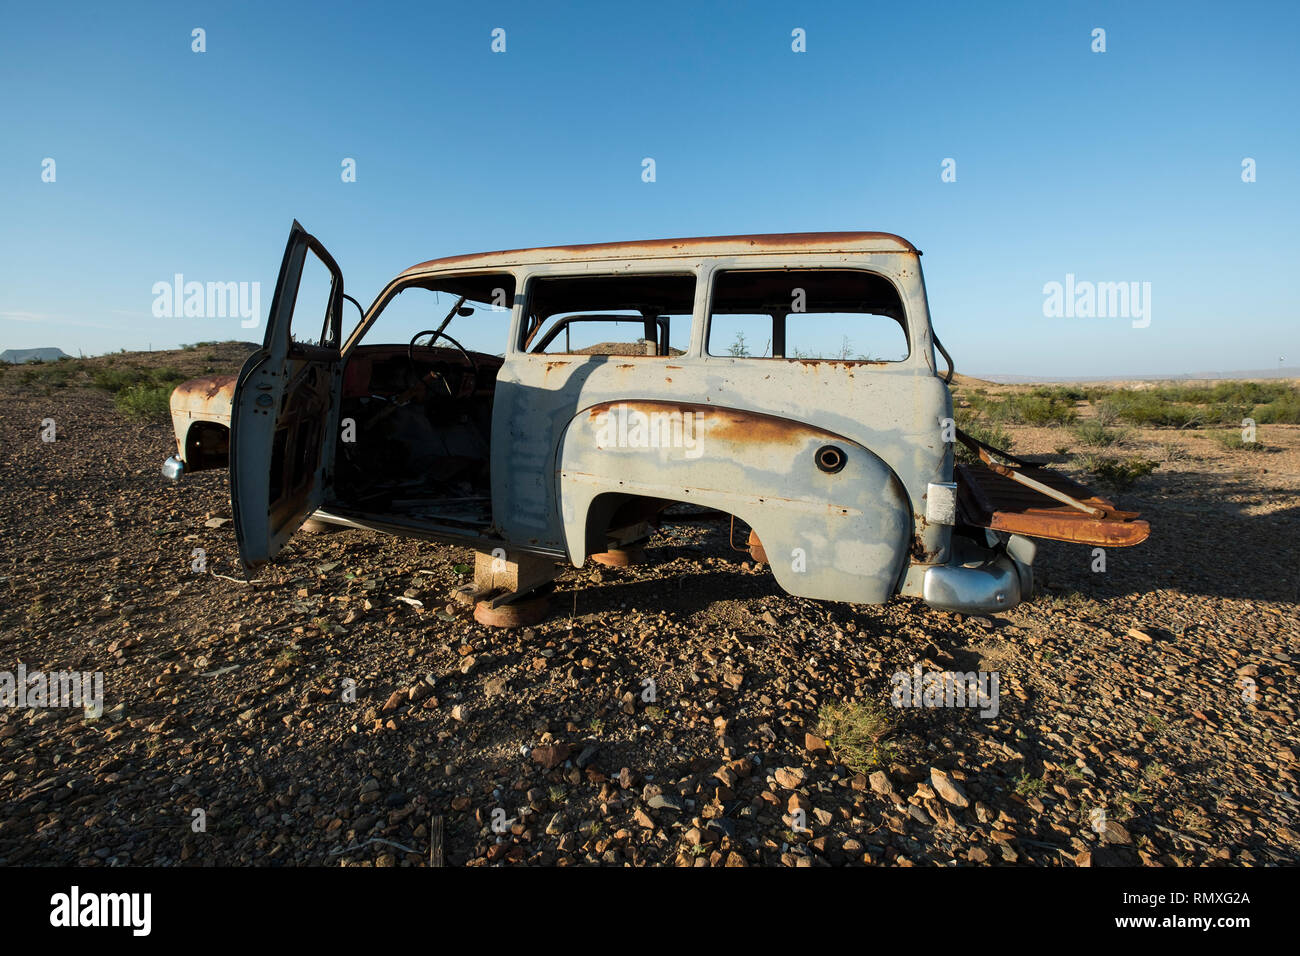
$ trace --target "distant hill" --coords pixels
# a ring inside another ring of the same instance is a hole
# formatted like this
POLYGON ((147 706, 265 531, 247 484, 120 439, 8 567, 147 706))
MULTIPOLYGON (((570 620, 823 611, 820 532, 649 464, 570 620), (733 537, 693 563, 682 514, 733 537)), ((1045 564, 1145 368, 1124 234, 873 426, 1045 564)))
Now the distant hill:
POLYGON ((1053 377, 1006 374, 986 374, 979 376, 989 382, 1001 384, 1095 383, 1149 381, 1154 382, 1236 380, 1240 381, 1300 378, 1300 367, 1283 367, 1272 369, 1225 371, 1203 371, 1173 375, 1169 374, 1053 377))
POLYGON ((19 349, 11 349, 0 352, 0 362, 5 362, 17 364, 33 361, 56 361, 60 359, 69 357, 60 349, 56 347, 45 347, 43 348, 19 349))

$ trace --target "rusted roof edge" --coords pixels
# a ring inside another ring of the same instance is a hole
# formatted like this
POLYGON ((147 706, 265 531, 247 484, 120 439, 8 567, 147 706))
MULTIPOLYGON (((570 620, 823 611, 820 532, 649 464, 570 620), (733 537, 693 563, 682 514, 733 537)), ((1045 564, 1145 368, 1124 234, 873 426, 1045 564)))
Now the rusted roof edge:
POLYGON ((920 251, 907 240, 895 234, 882 232, 813 232, 807 233, 761 234, 627 241, 526 248, 450 256, 422 262, 405 270, 402 276, 438 270, 452 266, 560 262, 588 260, 759 254, 787 251, 814 253, 841 252, 897 252, 920 255, 920 251), (881 246, 893 245, 895 248, 872 248, 873 244, 881 246))

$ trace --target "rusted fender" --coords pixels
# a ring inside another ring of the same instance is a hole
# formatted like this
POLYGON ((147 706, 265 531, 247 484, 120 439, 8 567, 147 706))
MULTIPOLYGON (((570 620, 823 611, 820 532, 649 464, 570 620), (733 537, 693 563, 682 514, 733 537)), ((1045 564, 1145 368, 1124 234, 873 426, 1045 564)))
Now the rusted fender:
POLYGON ((229 424, 234 390, 237 376, 220 374, 200 377, 183 382, 173 390, 170 400, 172 415, 179 413, 192 417, 229 424))
POLYGON ((888 466, 867 448, 836 434, 804 423, 756 412, 705 405, 651 401, 628 401, 597 404, 576 415, 564 431, 557 460, 557 479, 567 552, 575 566, 581 566, 586 555, 603 549, 605 519, 627 494, 692 503, 725 511, 744 520, 761 540, 778 583, 790 594, 817 599, 867 603, 884 603, 895 591, 907 560, 911 528, 910 505, 901 483, 888 466))

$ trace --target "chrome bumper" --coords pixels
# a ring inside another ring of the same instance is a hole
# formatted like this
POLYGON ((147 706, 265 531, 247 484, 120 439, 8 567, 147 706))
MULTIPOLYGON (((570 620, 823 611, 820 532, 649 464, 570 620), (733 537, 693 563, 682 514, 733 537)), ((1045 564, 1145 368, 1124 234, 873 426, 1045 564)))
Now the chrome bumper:
POLYGON ((161 472, 164 478, 174 482, 178 481, 184 473, 185 469, 185 465, 183 461, 176 456, 171 456, 166 459, 162 465, 161 472))
POLYGON ((911 569, 919 574, 920 580, 916 582, 916 575, 909 574, 910 591, 938 610, 975 614, 1009 610, 1032 595, 1033 583, 1032 563, 1036 553, 1036 545, 1028 539, 1013 534, 1006 545, 996 550, 980 548, 972 542, 963 548, 954 535, 954 553, 950 563, 911 569))

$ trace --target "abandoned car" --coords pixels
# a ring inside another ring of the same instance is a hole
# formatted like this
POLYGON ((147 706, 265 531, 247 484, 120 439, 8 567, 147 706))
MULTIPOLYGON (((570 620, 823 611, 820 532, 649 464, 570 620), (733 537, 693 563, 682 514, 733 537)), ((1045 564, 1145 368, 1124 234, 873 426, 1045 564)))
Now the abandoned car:
POLYGON ((897 235, 864 232, 757 235, 564 246, 449 257, 414 266, 393 279, 367 310, 345 293, 342 274, 325 248, 295 221, 284 256, 262 344, 237 375, 201 378, 178 386, 170 402, 179 453, 162 467, 166 476, 229 466, 233 518, 242 562, 250 570, 272 559, 303 522, 373 530, 472 547, 478 556, 470 599, 483 623, 514 624, 536 613, 561 560, 580 567, 591 555, 612 563, 635 556, 666 509, 685 506, 720 513, 748 528, 747 548, 793 596, 873 604, 908 594, 944 610, 978 613, 1009 609, 1031 595, 1035 537, 1106 546, 1136 545, 1148 534, 1147 524, 1061 475, 986 446, 955 428, 951 392, 952 362, 932 331, 918 249, 897 235), (357 307, 361 320, 344 336, 345 302, 357 307), (969 463, 956 460, 959 444, 971 451, 969 463))

